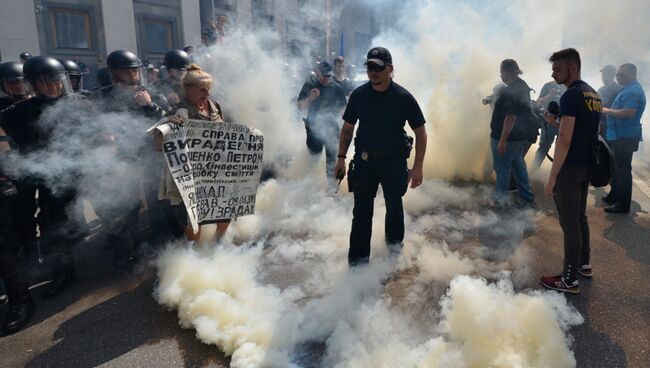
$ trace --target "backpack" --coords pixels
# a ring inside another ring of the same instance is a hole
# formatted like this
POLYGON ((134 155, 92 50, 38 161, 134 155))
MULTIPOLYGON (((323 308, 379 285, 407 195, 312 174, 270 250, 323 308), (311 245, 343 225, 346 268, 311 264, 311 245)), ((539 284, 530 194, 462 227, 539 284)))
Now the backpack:
POLYGON ((602 136, 598 135, 598 140, 592 145, 593 153, 593 161, 591 169, 590 184, 594 187, 603 187, 609 184, 616 171, 616 165, 613 151, 610 148, 602 136))

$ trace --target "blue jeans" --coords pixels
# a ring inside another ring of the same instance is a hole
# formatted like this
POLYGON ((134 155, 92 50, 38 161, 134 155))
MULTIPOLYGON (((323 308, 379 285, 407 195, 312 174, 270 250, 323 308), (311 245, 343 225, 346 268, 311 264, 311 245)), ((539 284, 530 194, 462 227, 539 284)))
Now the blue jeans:
POLYGON ((536 152, 534 161, 533 166, 534 169, 538 169, 541 165, 550 149, 558 133, 558 128, 547 124, 542 130, 540 137, 540 141, 538 150, 536 152))
POLYGON ((518 192, 521 199, 526 202, 533 202, 533 194, 531 190, 527 169, 523 156, 523 151, 528 143, 527 141, 508 141, 506 147, 506 151, 502 156, 497 152, 497 148, 499 141, 491 137, 491 145, 493 160, 493 167, 497 177, 496 184, 495 198, 498 202, 505 203, 508 199, 508 192, 511 173, 515 176, 518 187, 518 192))

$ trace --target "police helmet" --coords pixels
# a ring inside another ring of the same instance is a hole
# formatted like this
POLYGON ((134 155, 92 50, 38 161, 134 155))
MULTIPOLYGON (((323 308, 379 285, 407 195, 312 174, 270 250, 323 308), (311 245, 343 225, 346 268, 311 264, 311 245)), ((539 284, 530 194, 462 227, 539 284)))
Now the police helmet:
POLYGON ((140 59, 132 52, 124 50, 117 50, 110 53, 107 58, 107 65, 109 69, 122 69, 141 68, 143 65, 140 59))
POLYGON ((175 49, 167 52, 164 57, 163 63, 167 69, 188 69, 191 64, 191 60, 189 56, 186 52, 182 50, 175 49))
POLYGON ((69 76, 82 76, 83 74, 81 70, 81 69, 77 63, 71 60, 60 60, 61 64, 63 65, 69 76))
POLYGON ((20 57, 20 60, 25 60, 25 61, 33 57, 32 56, 29 52, 22 52, 19 57, 20 57))
POLYGON ((0 82, 2 90, 4 93, 13 98, 21 98, 25 97, 26 92, 25 92, 23 68, 23 64, 19 62, 5 62, 0 64, 0 82), (18 89, 10 87, 9 84, 15 84, 17 83, 22 84, 22 87, 18 87, 18 89))
POLYGON ((23 66, 24 75, 33 91, 37 95, 47 98, 57 98, 63 95, 72 93, 65 67, 58 61, 52 57, 44 56, 37 56, 29 59, 23 66), (63 89, 61 94, 57 96, 48 95, 40 92, 37 87, 37 82, 49 83, 61 81, 63 84, 63 89))
POLYGON ((73 89, 76 92, 83 89, 83 73, 81 69, 77 63, 71 60, 60 60, 61 64, 63 65, 67 72, 73 89))

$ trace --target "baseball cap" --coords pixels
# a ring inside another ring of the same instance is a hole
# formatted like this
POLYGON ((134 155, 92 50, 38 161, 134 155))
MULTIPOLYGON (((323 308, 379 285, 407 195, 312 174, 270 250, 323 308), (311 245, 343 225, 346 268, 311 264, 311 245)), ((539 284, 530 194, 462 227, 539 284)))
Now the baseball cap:
POLYGON ((385 47, 377 46, 379 47, 374 47, 368 51, 366 63, 371 62, 376 64, 380 66, 383 66, 387 64, 392 64, 392 57, 389 51, 385 47))
POLYGON ((319 64, 318 69, 323 76, 332 76, 334 75, 332 66, 327 61, 323 61, 319 64))
POLYGON ((616 68, 615 66, 610 64, 603 67, 600 71, 601 72, 616 73, 616 68))

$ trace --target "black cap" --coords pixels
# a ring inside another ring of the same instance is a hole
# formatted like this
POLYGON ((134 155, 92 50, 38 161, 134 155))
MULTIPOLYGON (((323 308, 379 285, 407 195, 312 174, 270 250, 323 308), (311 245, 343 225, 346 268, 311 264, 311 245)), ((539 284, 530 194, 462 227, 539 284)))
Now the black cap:
POLYGON ((107 58, 107 66, 111 69, 124 69, 139 68, 143 66, 143 65, 139 58, 132 52, 124 50, 117 50, 110 53, 107 58))
POLYGON ((388 64, 392 64, 392 57, 389 51, 385 47, 377 46, 379 47, 374 47, 368 51, 366 63, 371 62, 376 64, 380 66, 383 66, 388 64))
POLYGON ((0 64, 0 79, 12 80, 24 78, 23 71, 23 65, 19 62, 5 62, 0 64))
POLYGON ((59 60, 66 70, 70 76, 82 76, 82 72, 81 69, 78 64, 71 60, 59 60))
POLYGON ((20 59, 22 60, 26 60, 32 57, 32 55, 28 52, 22 52, 20 55, 20 59))
POLYGON ((318 69, 322 76, 332 76, 334 75, 332 66, 326 61, 324 61, 319 64, 318 69))

